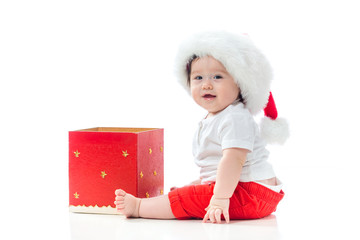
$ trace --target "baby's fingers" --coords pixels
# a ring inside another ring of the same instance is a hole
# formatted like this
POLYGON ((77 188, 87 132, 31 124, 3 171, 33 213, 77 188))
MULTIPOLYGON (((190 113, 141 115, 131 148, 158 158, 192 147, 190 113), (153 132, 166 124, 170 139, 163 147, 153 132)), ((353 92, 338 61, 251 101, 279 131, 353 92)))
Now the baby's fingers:
MULTIPOLYGON (((212 208, 208 210, 203 219, 203 222, 207 222, 207 220, 210 220, 210 222, 215 223, 221 223, 221 220, 222 210, 218 208, 214 209, 212 208)), ((226 219, 226 217, 225 218, 227 221, 228 223, 228 219, 226 219)))
POLYGON ((229 213, 227 209, 225 209, 224 208, 223 213, 226 223, 229 223, 230 221, 229 213))
POLYGON ((204 217, 202 222, 204 223, 208 221, 207 220, 209 219, 209 214, 210 214, 208 210, 204 217))
POLYGON ((221 218, 222 210, 220 209, 216 209, 215 211, 215 215, 214 213, 215 217, 216 223, 221 223, 221 218))
POLYGON ((210 212, 209 216, 210 220, 212 223, 216 223, 215 214, 215 209, 210 209, 209 212, 210 212))

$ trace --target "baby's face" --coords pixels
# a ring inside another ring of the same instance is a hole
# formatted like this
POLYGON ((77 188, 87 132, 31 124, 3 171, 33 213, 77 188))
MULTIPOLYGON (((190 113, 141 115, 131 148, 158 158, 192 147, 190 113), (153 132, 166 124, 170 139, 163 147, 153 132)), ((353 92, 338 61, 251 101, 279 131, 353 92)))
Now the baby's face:
POLYGON ((209 112, 208 116, 212 116, 221 111, 234 102, 238 97, 240 92, 239 88, 232 77, 221 63, 212 57, 208 56, 193 60, 192 65, 191 64, 190 82, 191 94, 196 103, 198 104, 209 112))

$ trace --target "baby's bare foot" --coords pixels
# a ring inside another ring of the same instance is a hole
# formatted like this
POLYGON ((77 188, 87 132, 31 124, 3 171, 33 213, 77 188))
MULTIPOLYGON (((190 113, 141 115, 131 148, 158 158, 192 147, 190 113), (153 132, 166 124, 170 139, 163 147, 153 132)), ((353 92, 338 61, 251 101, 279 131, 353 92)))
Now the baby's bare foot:
POLYGON ((132 195, 127 193, 123 190, 119 189, 115 191, 116 198, 115 196, 115 202, 116 208, 119 213, 124 215, 127 217, 139 217, 139 208, 141 200, 142 199, 137 198, 132 195))

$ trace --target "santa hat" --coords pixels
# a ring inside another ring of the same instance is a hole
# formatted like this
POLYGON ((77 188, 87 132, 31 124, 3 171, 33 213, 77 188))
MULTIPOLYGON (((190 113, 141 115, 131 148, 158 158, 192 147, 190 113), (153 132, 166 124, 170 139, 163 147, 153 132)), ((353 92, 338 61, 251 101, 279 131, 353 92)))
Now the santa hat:
POLYGON ((272 69, 267 59, 257 47, 253 43, 248 36, 242 35, 237 35, 226 32, 205 32, 194 35, 183 43, 180 47, 175 60, 175 73, 179 81, 190 94, 190 88, 188 82, 188 77, 187 66, 190 60, 195 56, 200 57, 211 56, 221 62, 226 69, 232 76, 239 87, 243 98, 245 107, 254 115, 264 109, 265 115, 260 124, 261 134, 268 143, 276 143, 283 144, 289 136, 289 132, 288 125, 285 119, 277 118, 277 112, 274 100, 270 91, 270 86, 272 79, 272 69))

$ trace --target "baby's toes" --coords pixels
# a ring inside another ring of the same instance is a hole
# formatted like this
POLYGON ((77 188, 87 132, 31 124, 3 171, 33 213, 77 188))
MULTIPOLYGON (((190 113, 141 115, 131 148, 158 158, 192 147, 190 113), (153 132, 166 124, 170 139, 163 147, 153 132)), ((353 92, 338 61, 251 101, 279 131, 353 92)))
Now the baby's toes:
POLYGON ((117 208, 122 207, 123 207, 124 203, 123 201, 114 201, 114 205, 115 204, 117 208))
POLYGON ((123 198, 126 194, 126 192, 125 191, 121 189, 117 189, 115 192, 115 195, 118 196, 123 196, 123 198))
POLYGON ((123 196, 116 196, 115 199, 117 201, 119 201, 123 202, 125 199, 123 196))

